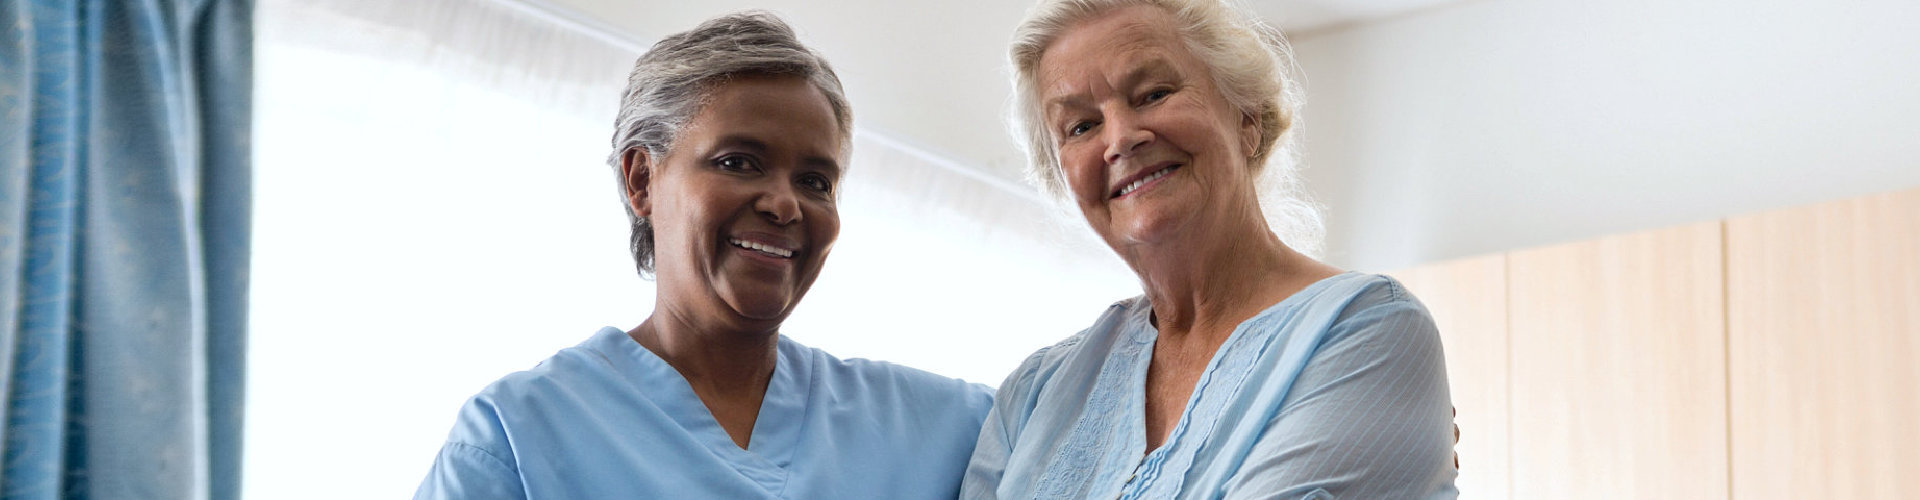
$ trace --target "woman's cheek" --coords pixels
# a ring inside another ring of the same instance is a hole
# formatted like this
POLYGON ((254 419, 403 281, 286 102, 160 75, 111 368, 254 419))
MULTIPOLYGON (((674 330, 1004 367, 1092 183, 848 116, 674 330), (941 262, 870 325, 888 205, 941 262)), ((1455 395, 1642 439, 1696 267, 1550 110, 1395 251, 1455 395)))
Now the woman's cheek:
POLYGON ((1089 184, 1098 183, 1096 179, 1091 179, 1097 166, 1097 162, 1086 153, 1085 148, 1077 145, 1070 145, 1063 149, 1062 162, 1062 167, 1065 171, 1069 189, 1078 197, 1087 198, 1090 192, 1098 190, 1089 184))

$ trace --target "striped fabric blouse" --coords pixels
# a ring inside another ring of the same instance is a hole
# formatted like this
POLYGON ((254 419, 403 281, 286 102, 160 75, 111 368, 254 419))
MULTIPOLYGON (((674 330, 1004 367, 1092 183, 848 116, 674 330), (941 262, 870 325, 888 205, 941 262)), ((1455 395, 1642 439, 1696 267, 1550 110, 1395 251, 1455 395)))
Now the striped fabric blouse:
POLYGON ((1001 385, 961 485, 963 499, 1168 499, 1175 498, 1386 499, 1455 499, 1450 403, 1440 340, 1430 315, 1398 282, 1383 276, 1347 272, 1314 284, 1242 323, 1218 350, 1200 379, 1179 421, 1160 449, 1145 449, 1145 379, 1157 333, 1150 322, 1151 306, 1143 296, 1115 303, 1091 328, 1032 355, 1001 385))

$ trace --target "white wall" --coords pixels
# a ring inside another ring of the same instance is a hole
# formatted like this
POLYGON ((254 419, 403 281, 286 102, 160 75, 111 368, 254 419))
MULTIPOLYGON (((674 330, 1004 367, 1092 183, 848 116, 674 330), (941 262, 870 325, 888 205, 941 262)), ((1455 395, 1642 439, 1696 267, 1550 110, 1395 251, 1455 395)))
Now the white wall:
POLYGON ((1920 185, 1920 3, 1903 0, 1810 2, 1697 0, 1481 0, 1393 19, 1294 36, 1295 50, 1309 83, 1304 139, 1309 187, 1328 208, 1328 258, 1336 264, 1373 270, 1686 222, 1920 185))

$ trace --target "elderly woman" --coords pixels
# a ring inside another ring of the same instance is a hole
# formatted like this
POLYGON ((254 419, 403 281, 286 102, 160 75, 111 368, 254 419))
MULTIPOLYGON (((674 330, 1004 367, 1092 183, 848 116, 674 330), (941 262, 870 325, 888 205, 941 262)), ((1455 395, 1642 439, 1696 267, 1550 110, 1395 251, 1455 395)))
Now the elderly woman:
POLYGON ((655 275, 658 292, 651 317, 632 329, 606 328, 527 371, 510 374, 468 401, 416 498, 888 498, 953 498, 991 398, 986 388, 903 367, 861 360, 840 360, 779 335, 780 326, 814 282, 839 233, 836 201, 850 146, 851 116, 840 83, 825 61, 797 41, 789 27, 769 14, 747 13, 718 18, 659 42, 634 66, 617 120, 612 158, 632 223, 632 248, 640 273, 655 275))
POLYGON ((1089 328, 1028 358, 1001 386, 965 476, 962 498, 1394 498, 1453 498, 1450 405, 1437 330, 1423 307, 1390 277, 1340 271, 1305 256, 1271 231, 1256 189, 1271 157, 1282 156, 1295 109, 1284 74, 1287 52, 1272 31, 1216 0, 1044 0, 1018 29, 1013 45, 1018 111, 1037 178, 1059 198, 1070 199, 1090 226, 1139 276, 1145 295, 1115 303, 1089 328))

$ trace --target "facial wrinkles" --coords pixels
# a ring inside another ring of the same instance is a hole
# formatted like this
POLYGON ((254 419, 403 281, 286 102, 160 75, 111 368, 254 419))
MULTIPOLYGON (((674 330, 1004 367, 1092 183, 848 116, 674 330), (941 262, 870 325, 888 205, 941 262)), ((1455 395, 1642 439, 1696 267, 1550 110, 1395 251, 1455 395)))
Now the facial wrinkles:
MULTIPOLYGON (((684 192, 674 193, 673 212, 656 236, 690 252, 682 258, 695 268, 687 270, 712 282, 722 273, 718 266, 727 259, 722 255, 732 247, 723 240, 741 231, 763 231, 791 237, 800 247, 790 291, 783 309, 791 309, 814 279, 839 231, 833 195, 813 192, 798 184, 804 176, 817 175, 837 186, 845 142, 834 123, 832 109, 811 84, 797 96, 792 81, 742 79, 730 85, 753 85, 752 89, 733 87, 717 92, 684 130, 675 160, 667 162, 683 180, 694 181, 684 192), (756 159, 757 174, 743 176, 714 170, 711 163, 728 154, 743 154, 756 159), (785 207, 781 212, 794 226, 777 227, 763 220, 755 199, 769 195, 785 207)), ((722 291, 717 288, 707 288, 708 294, 722 291)))
MULTIPOLYGON (((1152 7, 1131 7, 1110 12, 1098 17, 1083 21, 1065 31, 1064 35, 1054 40, 1052 46, 1043 52, 1039 64, 1043 82, 1055 83, 1042 87, 1052 89, 1046 102, 1050 103, 1063 98, 1080 98, 1071 82, 1077 79, 1089 84, 1109 77, 1122 77, 1125 68, 1112 67, 1116 63, 1137 59, 1141 52, 1152 51, 1160 44, 1165 30, 1152 21, 1159 18, 1131 16, 1115 21, 1116 17, 1133 10, 1152 7), (1066 73, 1074 68, 1087 74, 1077 75, 1066 73), (1096 64, 1083 66, 1082 62, 1096 62, 1096 64)), ((1117 82, 1107 81, 1108 89, 1121 88, 1117 82)))
MULTIPOLYGON (((1117 140, 1112 137, 1066 136, 1070 128, 1083 121, 1094 124, 1090 134, 1107 135, 1108 129, 1101 127, 1114 121, 1114 112, 1130 113, 1133 105, 1132 92, 1148 81, 1169 78, 1174 71, 1167 45, 1178 42, 1167 14, 1154 7, 1131 7, 1113 11, 1071 27, 1042 54, 1039 66, 1043 92, 1043 117, 1055 138, 1061 168, 1078 170, 1077 175, 1099 175, 1098 182, 1071 182, 1077 172, 1067 171, 1069 189, 1088 199, 1105 199, 1105 178, 1114 174, 1087 172, 1088 166, 1106 170, 1107 143, 1117 140), (1161 67, 1142 71, 1156 62, 1161 67)), ((1126 120, 1139 118, 1127 115, 1126 120)))
POLYGON ((1129 16, 1117 21, 1111 18, 1131 12, 1123 9, 1073 28, 1041 58, 1043 73, 1052 84, 1046 102, 1049 121, 1058 139, 1066 139, 1065 132, 1078 119, 1061 119, 1078 114, 1093 114, 1096 119, 1111 106, 1128 106, 1132 104, 1129 92, 1147 80, 1165 78, 1173 69, 1167 44, 1178 42, 1165 24, 1164 13, 1145 16, 1129 16))
MULTIPOLYGON (((1097 162, 1105 176, 1097 193, 1088 185, 1086 195, 1104 199, 1107 188, 1113 179, 1127 175, 1137 161, 1134 141, 1149 140, 1143 134, 1153 134, 1144 109, 1136 109, 1138 96, 1150 87, 1174 83, 1176 79, 1173 68, 1156 52, 1136 51, 1117 57, 1119 62, 1085 75, 1081 85, 1087 90, 1080 94, 1084 100, 1062 108, 1061 133, 1083 120, 1097 124, 1081 136, 1067 139, 1062 143, 1063 161, 1097 162)), ((1163 102, 1154 104, 1159 106, 1171 104, 1163 102)))

